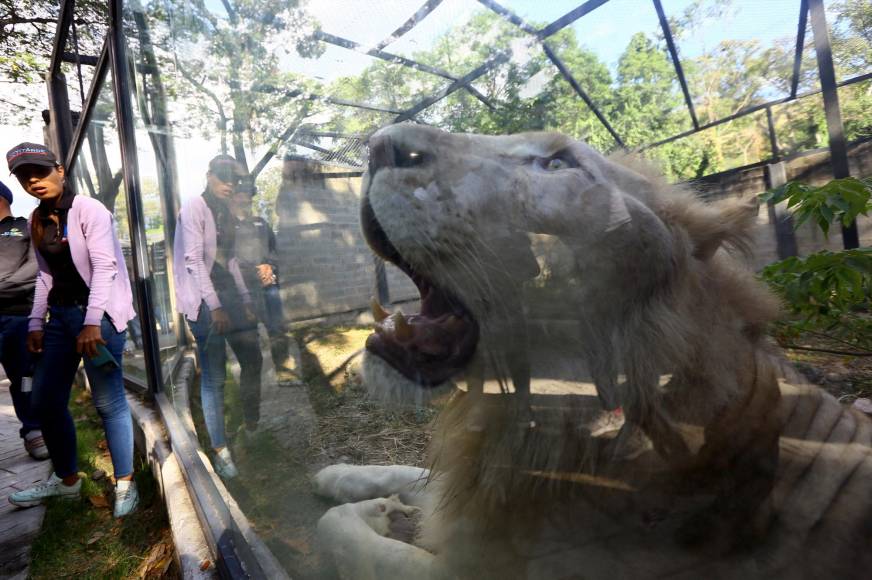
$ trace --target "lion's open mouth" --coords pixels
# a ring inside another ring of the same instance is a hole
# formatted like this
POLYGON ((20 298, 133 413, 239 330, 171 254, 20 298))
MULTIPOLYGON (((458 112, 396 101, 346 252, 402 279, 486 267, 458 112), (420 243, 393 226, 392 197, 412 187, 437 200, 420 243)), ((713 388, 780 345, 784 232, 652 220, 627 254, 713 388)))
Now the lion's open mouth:
POLYGON ((479 333, 478 325, 462 302, 427 278, 425 273, 415 271, 390 242, 372 210, 369 200, 365 195, 361 212, 361 222, 365 239, 375 253, 398 267, 411 278, 417 287, 421 298, 421 309, 419 313, 406 316, 399 311, 391 315, 374 300, 373 313, 376 321, 375 332, 367 338, 366 349, 380 357, 406 377, 424 386, 439 385, 463 369, 475 351, 479 333))

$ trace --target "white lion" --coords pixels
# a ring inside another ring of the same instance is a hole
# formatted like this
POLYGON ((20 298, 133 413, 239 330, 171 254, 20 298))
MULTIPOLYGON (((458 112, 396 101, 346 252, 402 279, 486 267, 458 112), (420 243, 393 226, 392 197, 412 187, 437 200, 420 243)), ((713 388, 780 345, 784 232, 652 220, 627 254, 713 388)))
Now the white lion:
POLYGON ((779 384, 782 364, 763 332, 778 311, 777 303, 741 262, 757 212, 754 202, 732 200, 708 204, 625 160, 608 159, 560 134, 539 133, 497 137, 450 134, 422 126, 398 125, 381 130, 370 139, 370 162, 362 208, 362 228, 372 249, 410 275, 421 293, 421 313, 407 316, 376 311, 378 323, 367 344, 364 378, 370 390, 391 400, 420 400, 420 390, 442 387, 464 374, 467 388, 456 393, 435 426, 425 487, 421 469, 332 466, 318 476, 318 490, 338 501, 354 502, 330 510, 319 523, 319 534, 343 578, 628 578, 867 577, 872 566, 871 422, 815 388, 779 384), (417 531, 405 542, 390 538, 391 522, 409 516, 407 504, 421 509, 417 531), (366 499, 402 494, 381 504, 389 513, 387 538, 383 518, 372 524, 366 499))

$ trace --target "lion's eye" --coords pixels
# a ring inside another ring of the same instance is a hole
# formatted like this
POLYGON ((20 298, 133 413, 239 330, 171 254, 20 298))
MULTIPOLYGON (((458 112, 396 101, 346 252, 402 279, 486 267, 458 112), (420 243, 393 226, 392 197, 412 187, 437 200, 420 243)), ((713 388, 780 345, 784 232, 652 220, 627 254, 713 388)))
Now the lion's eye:
POLYGON ((420 165, 424 162, 425 156, 423 153, 416 151, 410 151, 401 149, 395 147, 394 154, 396 167, 405 168, 412 167, 420 165))
POLYGON ((550 171, 554 171, 562 169, 569 167, 569 164, 564 160, 560 158, 552 158, 547 161, 545 165, 545 169, 550 171))

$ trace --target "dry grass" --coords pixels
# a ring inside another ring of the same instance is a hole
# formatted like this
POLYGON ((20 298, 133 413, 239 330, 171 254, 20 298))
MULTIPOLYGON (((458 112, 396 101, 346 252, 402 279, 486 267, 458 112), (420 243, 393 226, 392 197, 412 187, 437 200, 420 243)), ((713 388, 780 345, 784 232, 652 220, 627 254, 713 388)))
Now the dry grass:
POLYGON ((317 417, 317 429, 311 441, 313 460, 318 464, 345 463, 386 465, 395 464, 421 465, 430 439, 429 424, 436 412, 429 409, 398 411, 388 410, 369 400, 355 370, 357 359, 371 330, 367 328, 343 327, 334 328, 314 327, 298 332, 297 336, 303 359, 303 371, 317 417))

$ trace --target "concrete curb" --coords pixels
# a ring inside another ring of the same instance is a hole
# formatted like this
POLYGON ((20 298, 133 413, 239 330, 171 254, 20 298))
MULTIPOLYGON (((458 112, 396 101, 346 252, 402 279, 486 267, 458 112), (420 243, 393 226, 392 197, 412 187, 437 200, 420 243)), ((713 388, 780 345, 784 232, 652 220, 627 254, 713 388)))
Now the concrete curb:
POLYGON ((218 578, 214 562, 214 558, 209 548, 177 460, 169 445, 158 413, 130 393, 126 393, 133 420, 135 444, 148 460, 164 500, 169 518, 177 562, 183 578, 195 580, 218 578))

